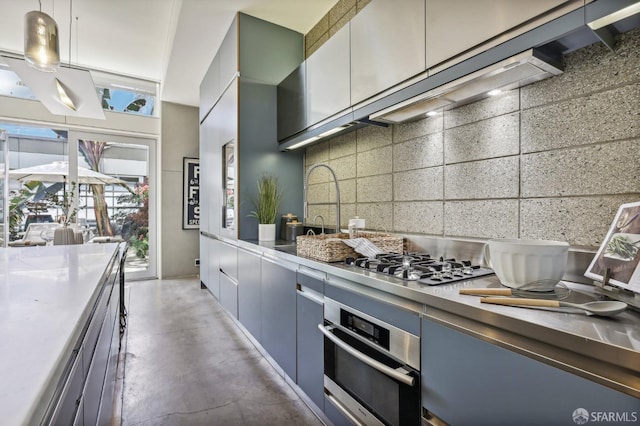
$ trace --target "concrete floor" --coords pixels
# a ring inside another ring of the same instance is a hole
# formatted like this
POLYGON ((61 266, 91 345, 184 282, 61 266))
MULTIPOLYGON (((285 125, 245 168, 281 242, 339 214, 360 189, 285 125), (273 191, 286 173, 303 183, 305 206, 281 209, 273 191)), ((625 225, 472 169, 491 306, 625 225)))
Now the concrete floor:
POLYGON ((231 320, 207 290, 200 289, 198 278, 128 282, 127 308, 129 313, 126 338, 123 380, 122 425, 315 425, 323 425, 231 320))

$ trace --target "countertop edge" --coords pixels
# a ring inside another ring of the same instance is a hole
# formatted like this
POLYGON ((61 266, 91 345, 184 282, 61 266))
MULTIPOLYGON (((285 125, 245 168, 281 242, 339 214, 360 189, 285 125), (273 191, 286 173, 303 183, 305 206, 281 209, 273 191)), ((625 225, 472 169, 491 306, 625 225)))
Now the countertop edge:
MULTIPOLYGON (((46 364, 46 374, 41 374, 42 379, 32 387, 36 391, 29 394, 29 400, 23 401, 14 412, 9 412, 4 420, 18 424, 41 424, 49 413, 54 409, 57 398, 64 387, 70 365, 78 358, 77 346, 84 333, 93 313, 94 307, 101 295, 103 288, 100 284, 104 282, 108 266, 112 265, 118 253, 119 243, 100 244, 100 250, 105 253, 103 269, 91 279, 90 285, 95 286, 82 297, 82 302, 76 304, 67 310, 78 312, 74 315, 77 319, 72 327, 61 337, 65 340, 57 345, 58 349, 46 364)), ((66 254, 65 250, 78 250, 77 257, 81 257, 84 246, 59 246, 54 249, 60 251, 54 256, 62 256, 66 254)), ((7 248, 7 253, 20 253, 19 250, 34 250, 34 248, 7 248)), ((50 286, 45 277, 41 277, 38 282, 46 283, 45 288, 50 286)), ((76 268, 78 264, 72 262, 68 269, 76 268)), ((27 385, 21 384, 26 389, 30 389, 31 383, 27 385)), ((51 248, 47 247, 40 250, 39 254, 51 248)), ((9 277, 8 270, 4 269, 5 277, 9 277)), ((94 269, 100 269, 96 262, 94 269)), ((7 278, 6 285, 12 285, 7 278)), ((44 264, 50 267, 50 262, 44 264)))

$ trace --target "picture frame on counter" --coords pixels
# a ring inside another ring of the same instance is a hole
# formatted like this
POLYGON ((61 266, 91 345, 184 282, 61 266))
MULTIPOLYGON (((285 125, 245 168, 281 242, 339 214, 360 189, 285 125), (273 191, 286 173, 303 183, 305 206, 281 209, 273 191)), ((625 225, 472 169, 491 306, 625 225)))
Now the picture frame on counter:
POLYGON ((200 212, 199 193, 199 181, 200 173, 199 158, 183 157, 183 218, 182 229, 199 229, 200 212))
POLYGON ((608 269, 609 283, 640 294, 640 201, 621 205, 618 210, 603 242, 585 273, 586 277, 603 282, 608 269))

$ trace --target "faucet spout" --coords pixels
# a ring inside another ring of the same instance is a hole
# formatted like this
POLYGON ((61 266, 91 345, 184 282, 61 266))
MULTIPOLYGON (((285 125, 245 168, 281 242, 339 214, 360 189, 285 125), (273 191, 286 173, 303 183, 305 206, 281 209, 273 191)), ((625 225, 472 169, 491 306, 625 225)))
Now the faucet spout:
POLYGON ((321 223, 321 234, 324 234, 324 218, 320 215, 316 215, 313 220, 314 226, 317 222, 317 219, 320 219, 321 223))
POLYGON ((309 168, 304 178, 303 187, 304 187, 303 202, 304 221, 307 222, 308 212, 308 205, 336 205, 336 233, 340 233, 340 196, 338 180, 335 172, 327 163, 316 163, 309 168), (308 179, 312 171, 320 167, 326 167, 331 173, 334 181, 336 197, 335 202, 319 203, 309 203, 307 199, 308 191, 309 187, 308 183, 308 179))

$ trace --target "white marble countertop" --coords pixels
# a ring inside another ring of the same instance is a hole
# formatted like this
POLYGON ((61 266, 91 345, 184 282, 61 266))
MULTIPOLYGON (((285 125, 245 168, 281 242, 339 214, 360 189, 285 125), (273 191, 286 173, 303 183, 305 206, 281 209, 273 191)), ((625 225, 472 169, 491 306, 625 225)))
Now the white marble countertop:
POLYGON ((118 247, 116 243, 0 249, 0 384, 0 417, 2 424, 12 425, 29 424, 42 416, 59 380, 98 295, 101 278, 118 247))

